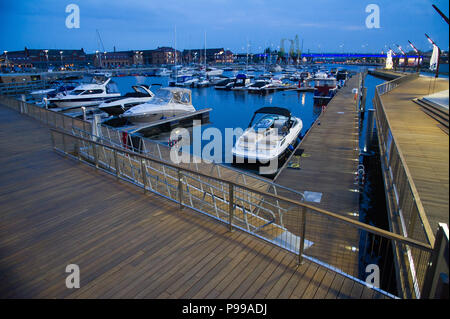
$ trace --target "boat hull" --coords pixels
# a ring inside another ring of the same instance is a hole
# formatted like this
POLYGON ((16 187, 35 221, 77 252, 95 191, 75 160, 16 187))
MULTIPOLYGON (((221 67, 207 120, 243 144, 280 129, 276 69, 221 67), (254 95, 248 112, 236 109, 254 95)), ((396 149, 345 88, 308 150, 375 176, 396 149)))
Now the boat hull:
POLYGON ((130 122, 137 124, 142 123, 146 123, 153 122, 169 118, 188 113, 196 111, 180 110, 172 110, 170 111, 156 111, 145 113, 131 115, 127 115, 123 114, 121 116, 126 119, 130 122))

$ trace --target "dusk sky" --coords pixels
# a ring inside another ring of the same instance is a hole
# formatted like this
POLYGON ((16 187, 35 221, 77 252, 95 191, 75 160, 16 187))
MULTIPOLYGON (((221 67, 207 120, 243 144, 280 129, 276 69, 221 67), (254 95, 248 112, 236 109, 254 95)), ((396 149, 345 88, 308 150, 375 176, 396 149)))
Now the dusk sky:
POLYGON ((349 52, 376 53, 398 44, 409 49, 407 40, 411 40, 421 50, 432 49, 423 33, 427 33, 444 51, 449 49, 449 26, 431 5, 436 4, 448 17, 449 11, 449 0, 347 0, 343 1, 329 0, 304 1, 300 0, 192 0, 188 1, 162 0, 89 0, 42 0, 38 1, 22 0, 0 0, 0 19, 2 34, 0 38, 0 49, 12 51, 26 47, 40 49, 78 49, 82 47, 87 53, 102 49, 96 32, 98 28, 106 50, 111 51, 115 45, 117 50, 141 49, 153 49, 159 46, 174 46, 175 28, 177 49, 203 48, 205 30, 207 47, 222 47, 237 52, 245 52, 248 40, 251 53, 259 52, 270 45, 276 50, 282 38, 293 39, 297 33, 305 52, 349 52), (72 3, 80 7, 80 28, 68 29, 65 24, 67 15, 64 8, 72 3), (367 17, 366 6, 373 3, 380 7, 380 28, 367 29, 365 22, 367 17))

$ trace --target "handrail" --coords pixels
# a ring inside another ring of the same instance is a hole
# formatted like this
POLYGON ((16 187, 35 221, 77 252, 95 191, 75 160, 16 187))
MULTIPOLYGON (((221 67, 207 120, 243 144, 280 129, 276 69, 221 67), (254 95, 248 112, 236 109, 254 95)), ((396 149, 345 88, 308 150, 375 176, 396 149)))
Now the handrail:
POLYGON ((297 206, 304 207, 321 214, 351 225, 357 228, 368 231, 387 238, 402 242, 402 243, 416 247, 423 250, 430 251, 432 250, 432 246, 382 229, 336 214, 314 206, 293 200, 285 197, 249 187, 241 183, 223 179, 199 172, 156 158, 146 155, 144 155, 117 147, 104 144, 103 143, 78 136, 66 131, 58 129, 50 128, 50 130, 79 140, 95 144, 96 145, 106 147, 112 150, 133 156, 145 160, 149 160, 175 169, 206 178, 215 180, 222 183, 232 185, 245 190, 250 191, 259 195, 266 196, 297 206))
MULTIPOLYGON (((433 248, 435 239, 430 225, 426 216, 424 208, 411 174, 405 160, 404 156, 402 152, 397 146, 398 145, 396 137, 392 134, 393 145, 396 146, 398 155, 400 159, 403 168, 404 168, 408 183, 411 189, 412 194, 419 213, 419 216, 423 225, 428 242, 433 248)), ((408 74, 395 79, 376 86, 375 92, 376 98, 378 101, 384 114, 384 116, 389 127, 392 127, 388 117, 383 103, 380 96, 391 91, 398 86, 392 87, 392 84, 398 84, 415 79, 420 75, 416 74, 408 74), (386 87, 390 88, 388 91, 384 90, 386 87)))

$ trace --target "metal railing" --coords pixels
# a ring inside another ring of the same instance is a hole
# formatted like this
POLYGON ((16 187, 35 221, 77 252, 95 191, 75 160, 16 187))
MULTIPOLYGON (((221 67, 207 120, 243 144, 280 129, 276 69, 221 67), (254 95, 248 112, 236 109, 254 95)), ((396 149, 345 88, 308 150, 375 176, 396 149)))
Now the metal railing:
MULTIPOLYGON (((420 256, 420 266, 426 269, 432 250, 431 246, 315 207, 301 202, 253 188, 238 182, 234 182, 217 177, 155 158, 96 141, 94 136, 87 138, 75 135, 70 132, 51 129, 53 146, 56 151, 105 171, 142 188, 145 192, 150 191, 194 210, 212 217, 226 224, 230 229, 236 228, 276 245, 298 256, 299 264, 305 258, 326 266, 349 277, 365 279, 365 265, 375 264, 380 268, 381 282, 389 282, 396 277, 396 273, 390 269, 389 251, 393 245, 406 253, 413 250, 420 256)), ((421 272, 409 274, 420 288, 424 282, 421 272)))
MULTIPOLYGON (((127 136, 124 144, 122 132, 100 125, 98 136, 90 134, 93 128, 90 122, 77 119, 20 101, 1 96, 0 101, 6 105, 56 128, 51 130, 52 142, 55 150, 72 158, 86 163, 142 188, 146 192, 152 192, 225 223, 230 228, 236 228, 262 239, 297 255, 299 263, 306 259, 315 262, 363 283, 367 276, 365 267, 369 264, 376 264, 379 268, 381 286, 400 276, 406 277, 417 290, 406 286, 401 288, 412 292, 407 294, 413 297, 421 297, 417 293, 424 285, 425 275, 432 252, 432 245, 410 238, 380 229, 304 203, 300 195, 298 201, 275 194, 279 185, 268 183, 272 188, 257 187, 249 181, 249 176, 243 174, 236 180, 227 179, 219 168, 213 168, 216 172, 207 171, 199 164, 193 163, 178 165, 166 160, 169 149, 141 138, 136 145, 132 137, 127 136), (416 271, 412 271, 407 259, 401 259, 400 271, 395 271, 392 266, 393 260, 389 255, 393 247, 404 254, 413 253, 416 271)), ((266 181, 256 178, 251 181, 261 183, 266 181)), ((394 295, 404 296, 404 292, 400 291, 394 295)), ((384 290, 375 288, 386 295, 384 290)))
MULTIPOLYGON (((381 97, 382 95, 387 93, 399 86, 400 84, 417 78, 419 74, 409 74, 377 86, 375 90, 375 95, 373 102, 376 112, 377 127, 380 149, 380 155, 385 184, 388 195, 388 200, 390 223, 393 231, 407 237, 424 243, 433 246, 435 239, 424 210, 423 206, 412 177, 397 141, 390 131, 390 124, 381 97)), ((427 268, 421 268, 420 254, 414 250, 408 250, 405 254, 394 247, 394 253, 400 263, 403 259, 409 268, 410 273, 420 277, 425 274, 427 268)), ((403 286, 408 285, 414 287, 415 295, 420 296, 420 288, 418 284, 413 282, 414 276, 409 276, 405 274, 398 280, 403 286)), ((397 266, 401 274, 401 266, 397 265, 397 266)))
POLYGON ((34 81, 19 82, 5 83, 0 83, 0 95, 14 95, 28 92, 33 90, 44 89, 50 87, 50 81, 44 80, 38 80, 34 81))

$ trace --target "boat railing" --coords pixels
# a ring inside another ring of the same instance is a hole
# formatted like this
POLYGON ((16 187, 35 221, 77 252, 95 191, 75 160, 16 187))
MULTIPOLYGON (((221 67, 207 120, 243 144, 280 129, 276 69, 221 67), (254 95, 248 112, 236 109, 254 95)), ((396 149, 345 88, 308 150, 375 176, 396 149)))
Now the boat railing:
POLYGON ((156 143, 151 143, 127 148, 128 143, 123 144, 123 136, 118 132, 115 137, 105 135, 105 130, 111 128, 99 127, 100 133, 90 122, 77 119, 24 102, 1 96, 1 103, 50 125, 53 149, 59 153, 97 168, 140 187, 146 192, 152 192, 177 203, 182 207, 187 207, 216 219, 226 225, 230 229, 239 229, 297 255, 299 265, 306 259, 321 265, 392 297, 397 296, 403 297, 420 298, 431 259, 435 255, 432 244, 424 242, 368 225, 348 217, 333 213, 298 200, 276 194, 256 183, 261 181, 257 179, 251 184, 246 175, 242 175, 239 180, 230 180, 225 171, 215 173, 210 171, 212 166, 201 163, 177 164, 166 160, 164 153, 171 150, 156 143), (403 284, 389 293, 384 290, 394 277, 403 284), (393 248, 405 255, 414 257, 391 261, 393 248), (368 280, 370 271, 374 271, 376 275, 373 281, 368 280), (145 147, 144 152, 136 148, 145 147), (398 267, 391 267, 394 261, 398 267))

